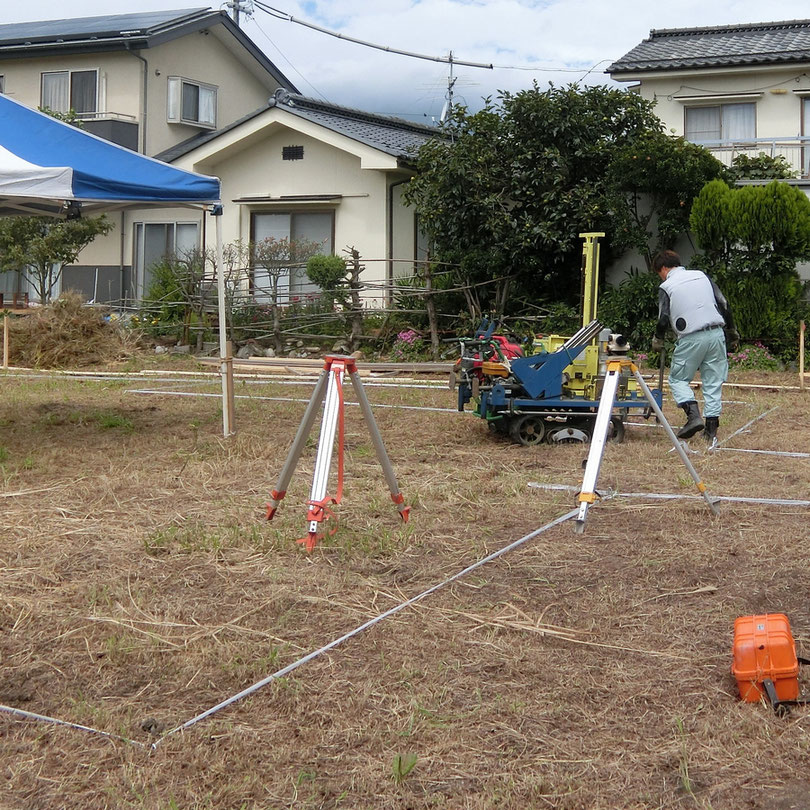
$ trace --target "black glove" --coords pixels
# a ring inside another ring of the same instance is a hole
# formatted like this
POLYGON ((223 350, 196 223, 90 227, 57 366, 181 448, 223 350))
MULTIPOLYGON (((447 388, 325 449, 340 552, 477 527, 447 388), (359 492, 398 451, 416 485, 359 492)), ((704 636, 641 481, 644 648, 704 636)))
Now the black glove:
POLYGON ((661 352, 664 348, 664 339, 657 336, 654 336, 652 340, 651 347, 652 351, 657 352, 661 352))
POLYGON ((726 330, 725 337, 727 349, 731 351, 735 351, 739 348, 740 340, 740 335, 736 328, 726 330))

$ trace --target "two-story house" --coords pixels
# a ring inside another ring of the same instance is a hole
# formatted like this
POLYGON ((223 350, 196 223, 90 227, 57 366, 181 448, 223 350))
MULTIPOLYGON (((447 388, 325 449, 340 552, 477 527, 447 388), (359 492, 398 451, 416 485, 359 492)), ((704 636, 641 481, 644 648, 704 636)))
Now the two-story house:
MULTIPOLYGON (((26 104, 77 113, 87 130, 179 166, 222 178, 224 242, 259 240, 269 236, 316 241, 327 254, 355 246, 365 263, 366 297, 369 305, 389 297, 383 288, 395 276, 408 275, 424 252, 414 213, 402 201, 402 186, 412 174, 413 151, 437 133, 433 128, 304 98, 227 15, 207 8, 0 26, 0 71, 4 91, 26 104)), ((151 265, 168 253, 212 245, 214 226, 207 214, 195 209, 140 209, 112 214, 117 230, 84 250, 79 265, 63 269, 63 286, 79 290, 96 301, 138 300, 149 290, 151 265)), ((313 290, 303 273, 294 271, 281 285, 290 298, 313 290)), ((267 283, 259 269, 245 279, 245 290, 260 302, 266 297, 267 283)), ((0 290, 9 288, 10 279, 0 274, 0 290)))
MULTIPOLYGON (((187 9, 0 25, 0 91, 29 106, 45 108, 61 113, 74 112, 85 130, 152 157, 199 133, 223 128, 263 105, 280 88, 295 92, 296 88, 225 13, 204 8, 187 9)), ((171 250, 200 245, 203 225, 202 211, 184 209, 164 211, 128 211, 111 214, 117 229, 108 237, 97 241, 81 254, 80 265, 64 269, 62 285, 80 289, 89 297, 106 300, 137 297, 142 293, 150 262, 171 250)), ((10 274, 0 274, 0 291, 21 282, 10 274)))
MULTIPOLYGON (((788 181, 810 194, 810 20, 791 21, 649 31, 651 35, 605 70, 617 82, 633 82, 632 89, 655 104, 655 111, 669 132, 704 146, 728 166, 739 154, 783 156, 798 174, 797 179, 788 181)), ((608 276, 616 282, 628 268, 644 266, 639 256, 628 254, 612 268, 608 276)), ((686 259, 695 251, 689 239, 676 246, 686 259)), ((799 266, 802 277, 810 279, 810 265, 799 266)))
POLYGON ((636 83, 634 88, 642 97, 656 102, 655 110, 669 131, 705 146, 728 164, 738 153, 782 155, 805 177, 810 174, 810 20, 693 28, 652 30, 649 37, 608 67, 606 71, 615 81, 636 83))

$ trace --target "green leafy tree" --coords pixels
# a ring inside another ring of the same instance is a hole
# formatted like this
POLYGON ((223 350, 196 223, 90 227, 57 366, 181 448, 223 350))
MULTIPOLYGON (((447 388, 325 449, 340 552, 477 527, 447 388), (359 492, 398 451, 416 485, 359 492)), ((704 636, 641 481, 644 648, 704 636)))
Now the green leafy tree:
POLYGON ((579 292, 580 232, 605 231, 609 236, 603 251, 606 256, 629 221, 625 196, 610 180, 608 168, 616 149, 662 127, 650 103, 634 93, 606 87, 552 87, 541 91, 536 84, 531 90, 499 95, 497 104, 488 99, 483 109, 473 115, 455 107, 441 137, 426 143, 416 157, 418 173, 406 188, 405 199, 416 208, 421 226, 431 240, 436 260, 458 264, 457 283, 469 289, 469 310, 487 308, 503 313, 510 299, 575 299, 579 292))
POLYGON ((322 302, 324 306, 331 309, 336 302, 343 303, 346 298, 346 287, 348 283, 346 260, 339 256, 332 254, 317 254, 309 258, 306 265, 306 272, 309 279, 320 287, 322 294, 322 302))
POLYGON ((161 327, 175 323, 183 324, 180 339, 183 344, 189 344, 192 324, 196 322, 200 327, 197 332, 197 351, 202 349, 205 328, 209 326, 208 312, 216 308, 216 268, 213 255, 194 249, 167 256, 151 268, 151 283, 143 301, 143 309, 159 320, 161 327))
POLYGON ((20 271, 31 284, 40 302, 44 304, 49 301, 62 273, 62 267, 76 261, 80 252, 97 236, 109 233, 114 226, 105 216, 65 220, 49 217, 28 217, 21 216, 0 219, 0 271, 20 271))
POLYGON ((676 239, 689 228, 692 203, 707 182, 725 176, 726 168, 707 150, 680 137, 674 137, 659 131, 651 131, 643 134, 632 142, 619 147, 611 158, 609 175, 612 183, 627 195, 629 223, 624 227, 620 241, 627 246, 636 248, 646 261, 647 269, 651 269, 652 258, 657 251, 674 247, 676 239))
POLYGON ((707 184, 696 199, 691 216, 692 231, 705 254, 695 258, 695 263, 713 276, 730 302, 737 326, 745 341, 760 340, 785 359, 795 354, 797 322, 808 315, 803 286, 796 269, 797 262, 810 260, 810 201, 801 190, 786 183, 775 180, 766 185, 731 188, 719 181, 707 184))

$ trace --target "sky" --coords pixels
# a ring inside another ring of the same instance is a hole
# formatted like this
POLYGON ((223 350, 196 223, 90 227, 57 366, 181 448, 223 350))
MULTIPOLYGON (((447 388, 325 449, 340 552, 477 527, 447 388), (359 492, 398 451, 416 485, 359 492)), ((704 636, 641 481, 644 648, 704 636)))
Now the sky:
MULTIPOLYGON (((810 18, 807 0, 687 0, 673 0, 660 4, 644 0, 379 0, 260 0, 280 12, 277 16, 255 7, 251 16, 242 15, 241 27, 302 94, 352 108, 399 117, 426 124, 437 122, 447 101, 450 65, 432 60, 438 58, 494 65, 494 70, 453 64, 453 102, 478 110, 484 97, 496 98, 499 91, 518 91, 538 84, 614 84, 603 70, 647 37, 651 29, 694 27, 810 18), (343 35, 376 45, 431 57, 420 59, 378 50, 334 37, 289 20, 289 16, 343 35)), ((28 0, 24 3, 0 0, 2 23, 144 11, 226 6, 201 0, 71 0, 28 0)))

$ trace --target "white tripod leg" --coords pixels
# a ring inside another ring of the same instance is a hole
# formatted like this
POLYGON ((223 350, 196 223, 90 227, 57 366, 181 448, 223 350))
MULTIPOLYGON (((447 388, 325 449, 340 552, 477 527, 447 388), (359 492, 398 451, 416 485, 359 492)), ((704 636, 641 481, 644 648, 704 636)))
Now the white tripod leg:
POLYGON ((306 441, 313 425, 319 409, 322 404, 327 381, 328 370, 325 369, 321 374, 306 409, 305 413, 277 482, 276 488, 272 491, 267 507, 267 519, 271 520, 276 512, 280 501, 284 498, 293 473, 306 445, 306 441))
POLYGON ((579 498, 579 511, 574 526, 575 533, 582 534, 589 506, 597 499, 596 489, 600 468, 620 375, 620 371, 612 370, 607 373, 603 387, 592 437, 591 444, 579 498))
MULTIPOLYGON (((344 365, 335 362, 330 371, 324 407, 324 413, 316 459, 310 496, 310 503, 322 502, 326 497, 336 430, 341 405, 340 388, 342 384, 344 373, 344 365)), ((317 534, 319 520, 309 520, 309 535, 317 534)))

